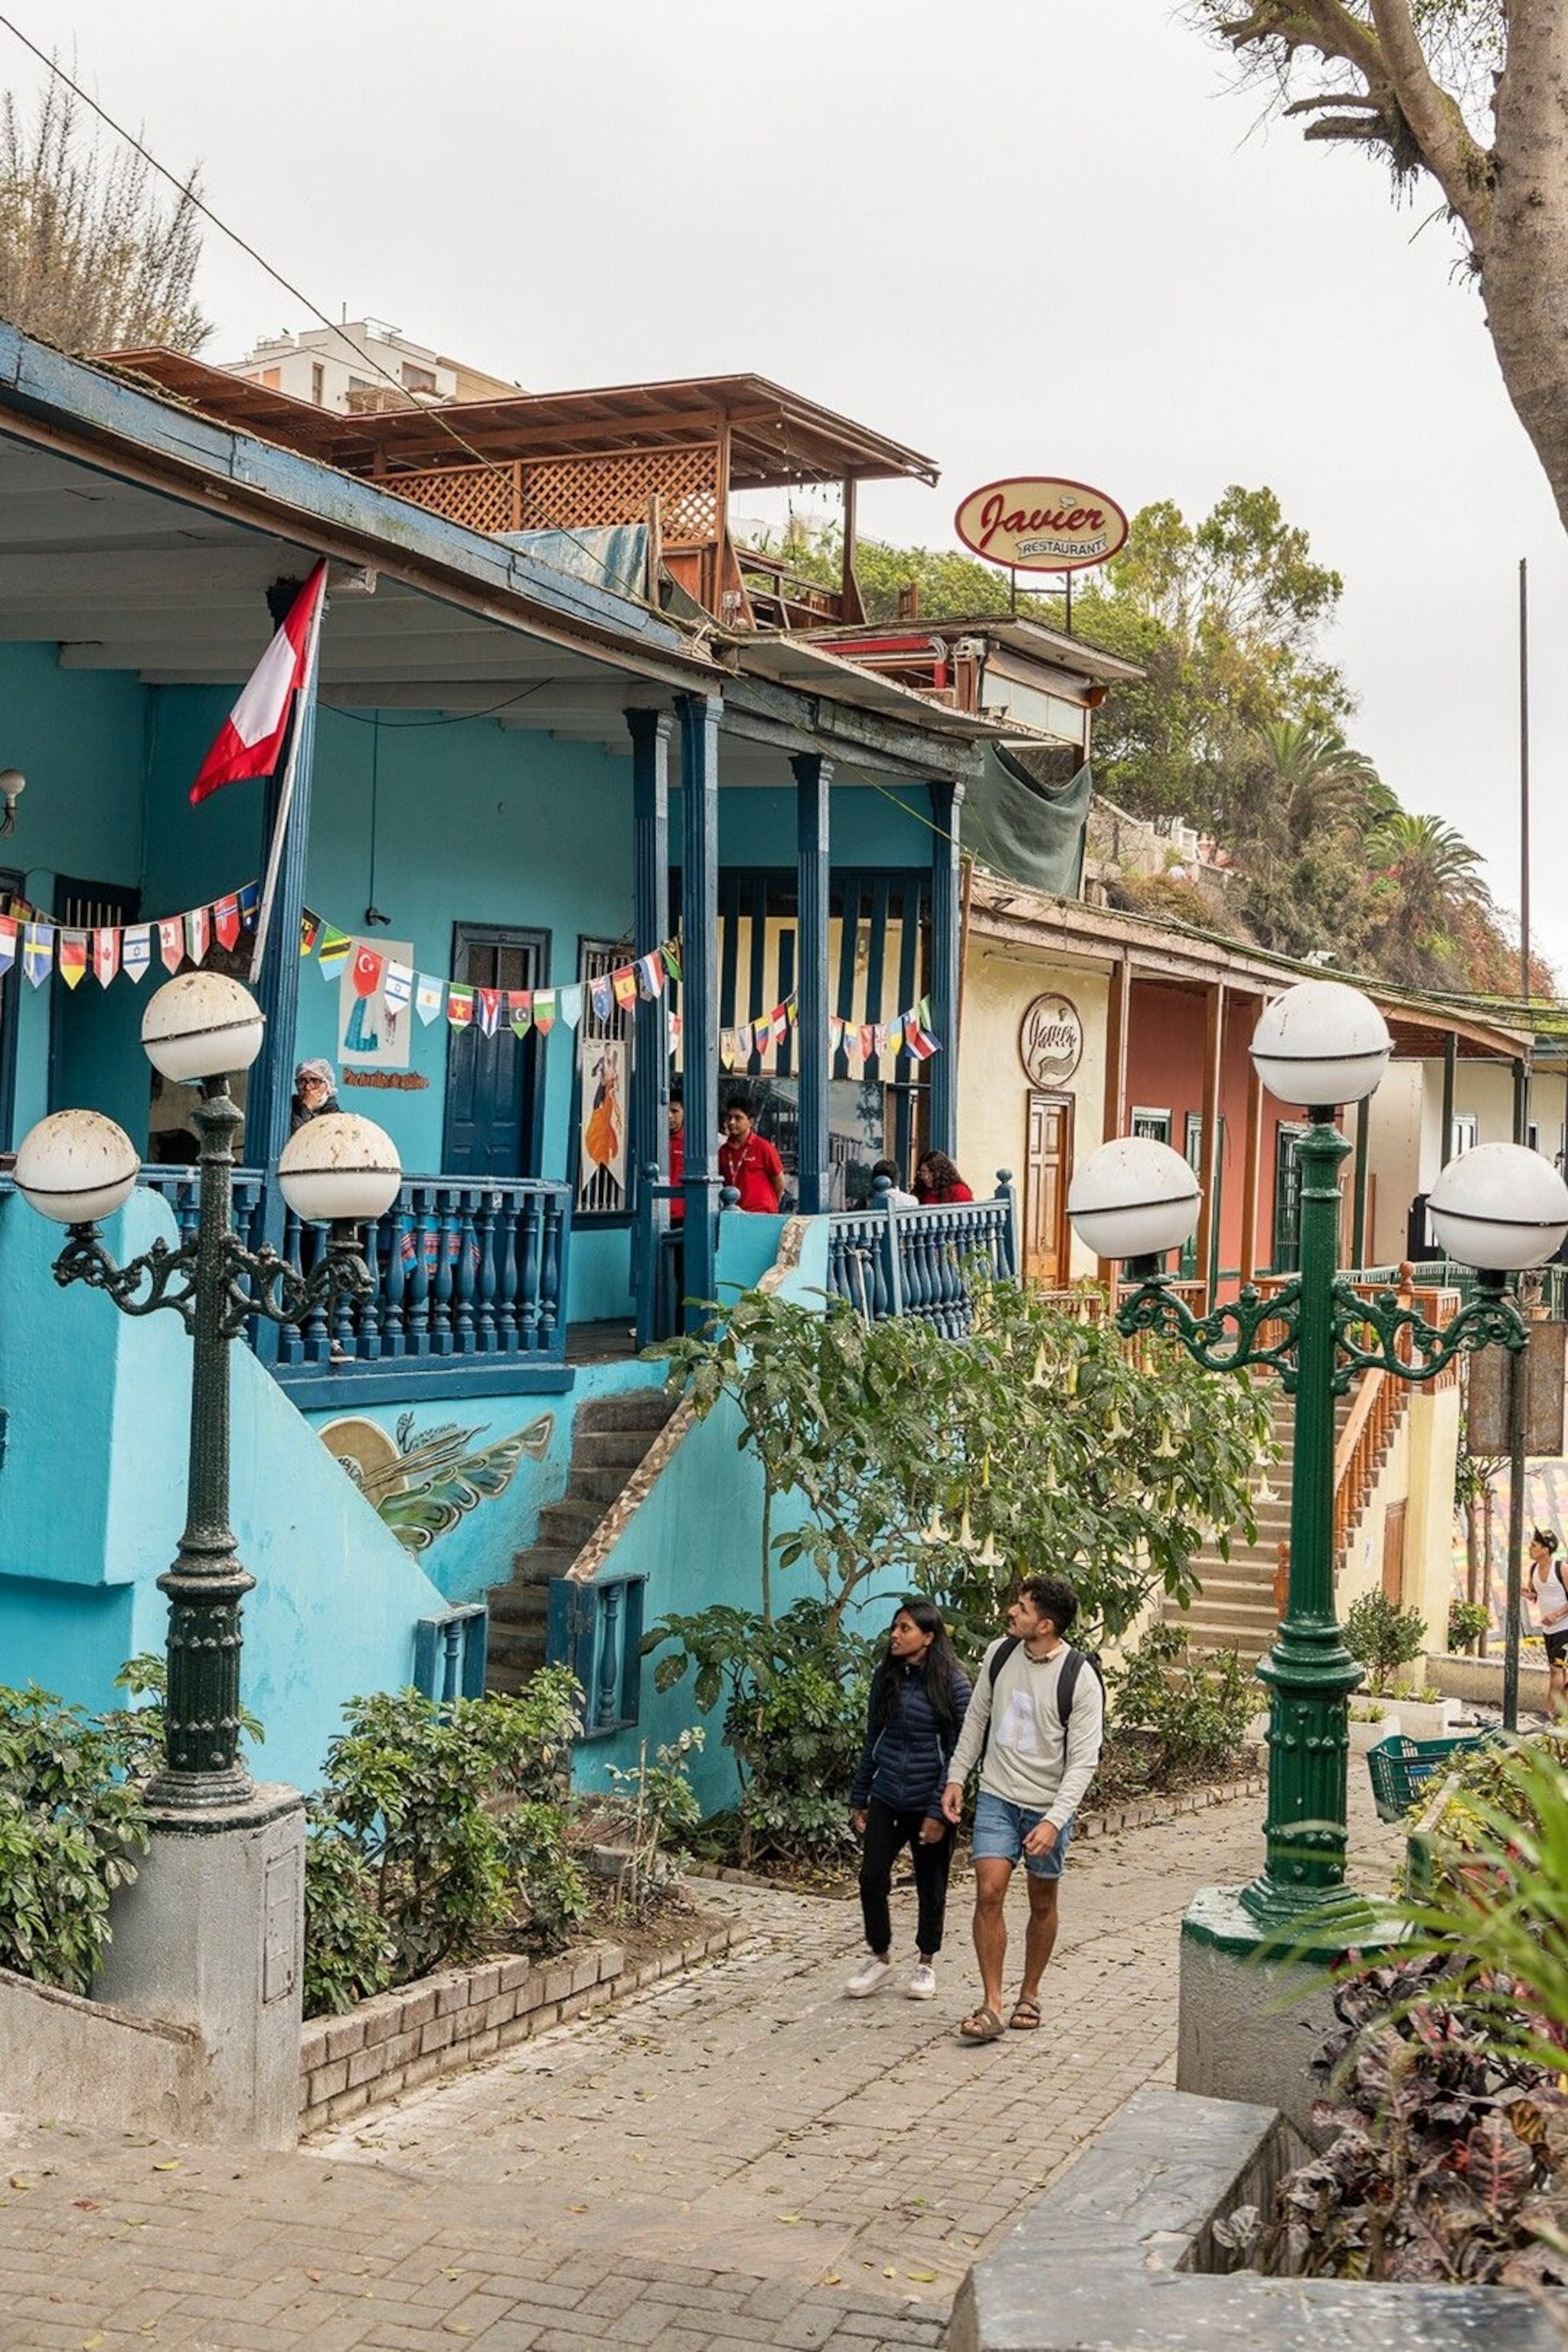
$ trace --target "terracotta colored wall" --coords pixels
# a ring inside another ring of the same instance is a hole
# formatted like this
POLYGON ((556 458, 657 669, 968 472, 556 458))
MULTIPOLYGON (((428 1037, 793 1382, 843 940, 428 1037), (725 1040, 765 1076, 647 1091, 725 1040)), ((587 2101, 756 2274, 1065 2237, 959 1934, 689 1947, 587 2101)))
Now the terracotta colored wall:
MULTIPOLYGON (((1143 981, 1133 985, 1128 1061, 1128 1108, 1170 1111, 1172 1147, 1184 1151, 1186 1116, 1203 1113, 1205 1004, 1203 993, 1143 981)), ((1257 999, 1227 995, 1222 1049, 1220 1108, 1224 1123, 1221 1177, 1220 1268, 1235 1269, 1241 1246, 1249 1044, 1259 1009, 1257 999)), ((1258 1257, 1259 1268, 1268 1265, 1271 1249, 1273 1181, 1278 1126, 1292 1115, 1265 1095, 1258 1170, 1258 1257)))

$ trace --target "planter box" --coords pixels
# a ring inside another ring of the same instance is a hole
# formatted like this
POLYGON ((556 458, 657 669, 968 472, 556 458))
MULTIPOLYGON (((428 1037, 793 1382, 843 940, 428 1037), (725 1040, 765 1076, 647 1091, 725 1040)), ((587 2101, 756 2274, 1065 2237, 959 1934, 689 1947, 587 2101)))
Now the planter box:
POLYGON ((973 2266, 960 2289, 947 2338, 949 2352, 1081 2352, 1081 2347, 1135 2347, 1142 2352, 1293 2352, 1397 2345, 1402 2352, 1472 2352, 1482 2344, 1508 2352, 1561 2352, 1563 2337, 1551 2298, 1492 2286, 1415 2286, 1278 2278, 1226 2267, 1233 2260, 1214 2244, 1211 2223, 1243 2203, 1268 2204, 1279 2177, 1308 2152, 1274 2110, 1150 2087, 1134 2095, 988 2260, 973 2266))
MULTIPOLYGON (((1438 1654, 1428 1656, 1426 1664, 1426 1681, 1454 1699, 1500 1709, 1502 1698, 1503 1659, 1500 1654, 1482 1658, 1468 1655, 1438 1654)), ((1542 1653, 1522 1654, 1520 1674, 1520 1703, 1522 1712, 1543 1715, 1548 1711, 1549 1673, 1542 1653)))
POLYGON ((1397 1709, 1386 1706, 1381 1720, 1374 1722, 1350 1720, 1348 1727, 1350 1754, 1362 1755, 1384 1738, 1402 1732, 1414 1737, 1406 1721, 1405 1705, 1401 1702, 1397 1709))
POLYGON ((1398 1728, 1407 1738, 1422 1741, 1447 1738, 1454 1729, 1460 1710, 1457 1702, 1448 1696, 1436 1703, 1416 1703, 1400 1696, 1395 1701, 1398 1723, 1388 1726, 1387 1729, 1398 1728))

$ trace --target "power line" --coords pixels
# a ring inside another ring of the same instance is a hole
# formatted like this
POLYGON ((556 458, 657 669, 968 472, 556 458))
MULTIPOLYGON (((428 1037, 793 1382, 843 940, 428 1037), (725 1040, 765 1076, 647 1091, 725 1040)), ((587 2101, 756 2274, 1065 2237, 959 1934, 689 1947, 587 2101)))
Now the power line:
MULTIPOLYGON (((111 115, 9 17, 0 13, 0 23, 29 53, 188 203, 353 353, 401 394, 407 389, 390 370, 346 337, 341 326, 270 264, 247 239, 220 217, 197 194, 194 175, 184 182, 111 115)), ((436 407, 422 411, 474 462, 510 483, 510 468, 497 463, 470 444, 436 407)), ((550 529, 558 530, 597 566, 600 560, 593 549, 536 500, 530 502, 550 529)), ((647 598, 621 574, 613 574, 614 583, 633 601, 646 604, 647 598)))

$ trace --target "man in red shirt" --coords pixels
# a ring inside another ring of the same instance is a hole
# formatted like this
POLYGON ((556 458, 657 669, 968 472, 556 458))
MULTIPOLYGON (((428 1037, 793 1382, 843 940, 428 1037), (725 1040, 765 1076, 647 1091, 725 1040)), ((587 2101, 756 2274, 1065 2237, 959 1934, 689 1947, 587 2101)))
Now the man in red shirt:
MULTIPOLYGON (((679 1094, 673 1094, 668 1105, 668 1181, 673 1188, 679 1188, 683 1182, 685 1160, 684 1122, 683 1100, 679 1094)), ((669 1204, 669 1220, 672 1224, 683 1222, 685 1203, 678 1190, 677 1196, 669 1204)))
POLYGON ((748 1108, 737 1098, 728 1105, 724 1117, 725 1139, 718 1153, 721 1183, 739 1192, 742 1211, 773 1213, 778 1211, 784 1187, 784 1170, 774 1146, 755 1133, 748 1108))

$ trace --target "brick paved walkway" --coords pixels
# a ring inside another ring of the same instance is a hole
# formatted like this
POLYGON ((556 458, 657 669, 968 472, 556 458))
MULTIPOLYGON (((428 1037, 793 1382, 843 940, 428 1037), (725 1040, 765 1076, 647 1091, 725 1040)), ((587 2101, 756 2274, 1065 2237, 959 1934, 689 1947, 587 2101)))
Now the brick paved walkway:
MULTIPOLYGON (((979 2252, 1137 2085, 1173 2073, 1176 1923, 1194 1885, 1246 1877, 1260 1856, 1256 1801, 1083 1845, 1067 1874, 1061 1940, 1047 1983, 1047 2031, 977 2050, 958 2044, 952 2028, 973 2000, 966 1881, 955 1885, 940 2000, 921 2006, 892 1993, 850 2004, 839 1990, 858 1941, 856 1906, 725 1886, 701 1892, 747 1922, 750 1940, 729 1958, 315 2141, 297 2154, 259 2158, 83 2137, 35 2119, 0 2121, 0 2352, 120 2352, 150 2345, 207 2352, 736 2352, 761 2345, 851 2352, 938 2344, 955 2284, 979 2252)), ((1366 1867, 1384 1876, 1396 1843, 1374 1823, 1357 1772, 1352 1841, 1366 1867)), ((903 1894, 894 1917, 908 1947, 913 1898, 903 1894)))

